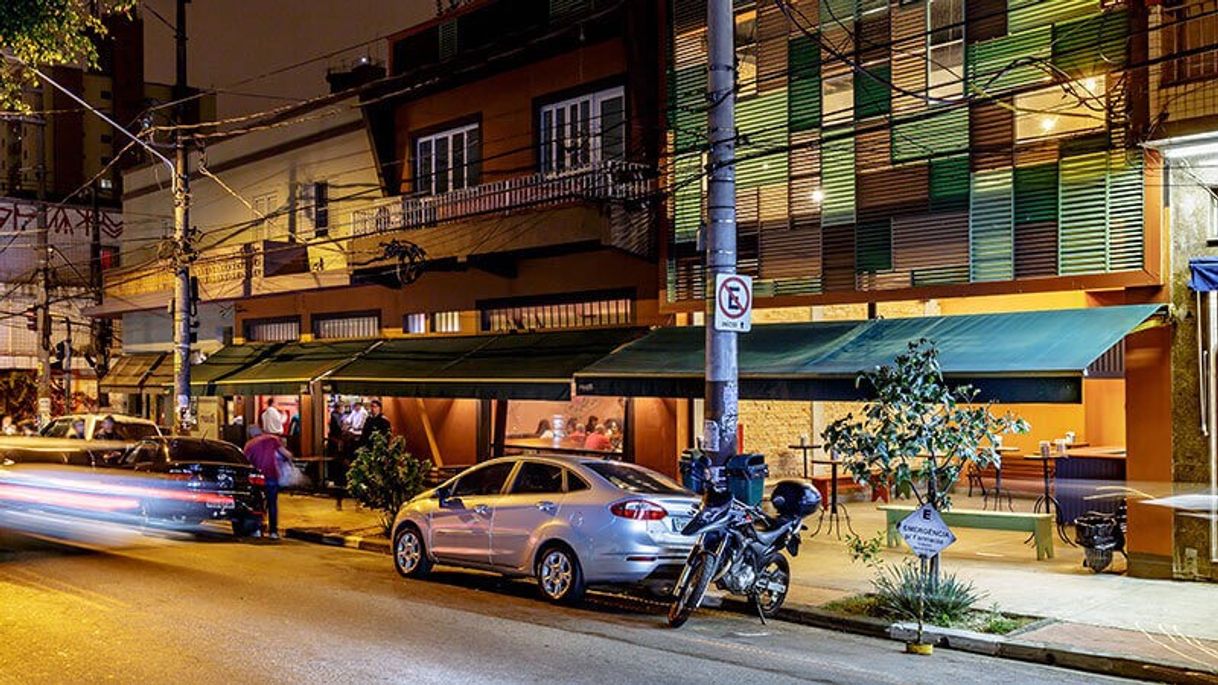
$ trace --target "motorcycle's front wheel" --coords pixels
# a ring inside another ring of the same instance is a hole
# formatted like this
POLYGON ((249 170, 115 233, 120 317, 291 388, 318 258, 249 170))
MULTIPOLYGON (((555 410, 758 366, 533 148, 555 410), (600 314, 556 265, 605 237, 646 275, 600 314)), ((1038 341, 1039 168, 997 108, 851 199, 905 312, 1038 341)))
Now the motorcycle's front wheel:
POLYGON ((790 580, 789 563, 784 555, 776 553, 766 558, 762 568, 762 573, 755 590, 756 602, 765 618, 773 618, 781 608, 788 593, 790 580))
POLYGON ((696 554, 689 561, 689 567, 684 584, 676 589, 676 597, 668 612, 668 623, 670 627, 675 628, 681 627, 687 620, 700 603, 710 583, 715 571, 715 556, 709 552, 704 551, 696 554))

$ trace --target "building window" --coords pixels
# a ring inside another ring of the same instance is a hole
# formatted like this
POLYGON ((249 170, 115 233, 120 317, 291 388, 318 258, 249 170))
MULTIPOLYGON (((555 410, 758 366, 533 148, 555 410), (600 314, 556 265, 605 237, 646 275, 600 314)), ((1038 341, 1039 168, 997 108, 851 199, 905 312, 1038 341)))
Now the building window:
POLYGON ((410 313, 403 316, 403 332, 407 334, 427 334, 427 314, 423 313, 410 313))
POLYGON ((99 261, 102 271, 118 267, 120 264, 120 258, 121 252, 119 246, 109 245, 101 245, 100 249, 99 261))
POLYGON ((1096 76, 1069 83, 1056 85, 1028 93, 1016 95, 1014 104, 1016 109, 1016 139, 1021 141, 1104 129, 1106 122, 1106 84, 1103 76, 1096 76))
POLYGON ((420 193, 439 194, 478 185, 480 173, 480 138, 478 124, 472 124, 415 139, 415 190, 420 193))
POLYGON ((823 122, 825 126, 852 121, 853 116, 854 102, 854 76, 851 71, 841 75, 826 78, 822 80, 823 94, 823 122))
POLYGON ((580 168, 606 160, 623 158, 625 154, 625 113, 624 88, 614 87, 547 105, 540 109, 541 170, 546 173, 557 173, 580 168))
POLYGON ((511 303, 500 302, 480 305, 483 330, 491 332, 562 329, 630 325, 634 323, 633 299, 622 296, 604 296, 592 298, 555 298, 545 302, 534 299, 511 303))
POLYGON ((1169 28, 1164 34, 1164 54, 1169 55, 1184 52, 1196 53, 1174 59, 1165 64, 1164 80, 1171 83, 1218 76, 1218 52, 1211 48, 1218 47, 1218 0, 1173 0, 1165 3, 1164 9, 1169 28))
POLYGON ((939 99, 952 99, 960 97, 963 93, 964 71, 964 0, 927 0, 927 27, 929 36, 927 51, 927 80, 929 97, 939 99))
POLYGON ((313 337, 317 339, 359 338, 375 338, 380 336, 381 324, 380 311, 349 312, 317 315, 312 316, 313 337))
POLYGON ((315 237, 327 237, 329 232, 329 211, 328 182, 314 182, 312 186, 312 213, 315 237))
POLYGON ((288 342, 300 340, 301 324, 299 316, 290 316, 288 317, 277 317, 247 320, 244 324, 245 334, 245 340, 252 342, 288 342))
POLYGON ((735 46, 737 77, 737 94, 743 96, 755 94, 758 88, 757 77, 758 53, 758 45, 756 32, 757 26, 757 18, 756 11, 749 11, 736 15, 735 34, 735 46))
POLYGON ((461 332, 460 311, 447 311, 445 312, 436 312, 432 314, 432 330, 436 333, 457 333, 461 332))

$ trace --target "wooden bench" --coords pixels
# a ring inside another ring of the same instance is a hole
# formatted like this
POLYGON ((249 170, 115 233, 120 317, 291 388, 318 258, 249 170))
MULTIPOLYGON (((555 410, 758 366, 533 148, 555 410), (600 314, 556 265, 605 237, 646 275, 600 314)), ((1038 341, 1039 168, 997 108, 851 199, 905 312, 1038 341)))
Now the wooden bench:
MULTIPOLYGON (((1027 532, 1034 536, 1037 556, 1038 560, 1052 559, 1054 555, 1053 534, 1053 515, 1046 513, 1033 513, 957 509, 939 512, 948 527, 955 527, 1027 532)), ((887 521, 887 546, 891 548, 899 545, 901 540, 897 527, 900 522, 915 510, 915 506, 905 505, 881 505, 876 508, 885 512, 887 521)))

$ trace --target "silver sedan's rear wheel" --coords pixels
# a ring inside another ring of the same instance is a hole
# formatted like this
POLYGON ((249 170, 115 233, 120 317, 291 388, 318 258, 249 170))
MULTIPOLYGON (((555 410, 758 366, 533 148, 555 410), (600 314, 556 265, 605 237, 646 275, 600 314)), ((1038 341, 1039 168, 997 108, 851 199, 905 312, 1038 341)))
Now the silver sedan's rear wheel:
POLYGON ((395 537, 393 553, 395 567, 399 574, 405 577, 423 577, 430 572, 432 564, 426 553, 420 532, 412 525, 403 525, 395 537))
POLYGON ((573 603, 582 598, 585 590, 584 580, 578 560, 572 551, 564 546, 556 545, 545 548, 540 556, 536 571, 539 588, 545 597, 554 602, 573 603))

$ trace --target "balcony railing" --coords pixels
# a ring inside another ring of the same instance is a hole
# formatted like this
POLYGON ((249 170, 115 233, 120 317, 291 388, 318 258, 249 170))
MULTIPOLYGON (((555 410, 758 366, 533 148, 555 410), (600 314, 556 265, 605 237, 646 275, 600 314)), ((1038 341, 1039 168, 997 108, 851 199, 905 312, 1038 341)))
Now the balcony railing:
POLYGON ((410 195, 352 211, 352 234, 358 236, 399 229, 419 228, 445 222, 525 208, 561 204, 578 201, 622 201, 642 198, 652 189, 654 173, 646 165, 615 160, 606 161, 556 174, 539 173, 511 178, 436 195, 410 195))

